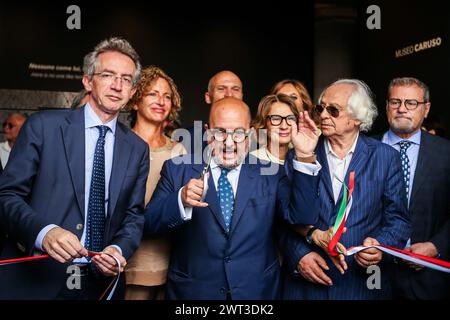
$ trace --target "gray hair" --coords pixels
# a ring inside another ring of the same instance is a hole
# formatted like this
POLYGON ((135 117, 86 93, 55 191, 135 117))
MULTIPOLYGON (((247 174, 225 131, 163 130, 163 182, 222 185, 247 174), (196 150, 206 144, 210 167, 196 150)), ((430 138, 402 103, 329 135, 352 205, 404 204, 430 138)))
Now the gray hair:
POLYGON ((319 104, 321 100, 323 95, 327 88, 335 85, 344 84, 352 85, 354 89, 348 100, 347 105, 347 112, 355 119, 361 121, 361 126, 360 124, 359 131, 366 132, 370 130, 378 114, 378 110, 374 101, 373 94, 367 84, 361 80, 355 79, 341 79, 334 82, 324 89, 322 93, 319 98, 319 104))
POLYGON ((87 54, 84 58, 83 69, 83 73, 91 78, 95 72, 96 68, 98 65, 98 57, 101 53, 108 52, 118 52, 127 56, 132 59, 136 66, 135 72, 133 76, 133 86, 135 86, 139 80, 140 75, 142 67, 140 61, 139 55, 137 53, 127 40, 117 37, 112 38, 103 40, 95 47, 93 51, 87 54))
POLYGON ((388 98, 390 95, 390 93, 393 87, 398 86, 411 86, 415 85, 422 89, 424 94, 423 95, 423 101, 425 102, 429 102, 430 100, 430 92, 428 86, 424 83, 416 78, 410 77, 398 77, 400 78, 396 78, 392 79, 389 85, 388 90, 388 98))

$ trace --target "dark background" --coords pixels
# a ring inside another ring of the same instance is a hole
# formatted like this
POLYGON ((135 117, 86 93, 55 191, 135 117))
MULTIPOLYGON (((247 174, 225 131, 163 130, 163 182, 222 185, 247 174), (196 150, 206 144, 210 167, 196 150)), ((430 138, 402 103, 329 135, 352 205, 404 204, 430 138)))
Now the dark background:
POLYGON ((275 82, 284 78, 293 77, 304 81, 308 88, 312 87, 313 31, 314 1, 300 1, 295 11, 269 7, 261 9, 245 8, 237 2, 229 3, 201 4, 191 1, 185 6, 169 2, 158 6, 151 3, 144 4, 140 1, 128 1, 120 4, 102 3, 79 3, 81 11, 81 30, 67 30, 66 25, 68 3, 10 5, 0 11, 0 42, 4 47, 0 52, 4 77, 0 77, 0 88, 69 91, 78 91, 82 88, 80 80, 31 79, 27 70, 29 62, 47 64, 82 65, 82 59, 100 40, 112 36, 121 36, 129 40, 141 57, 143 66, 156 65, 162 68, 175 80, 183 99, 182 123, 190 127, 194 119, 207 119, 208 108, 203 99, 209 78, 218 71, 228 69, 239 75, 243 81, 245 101, 255 110, 259 99, 267 93, 275 82))
POLYGON ((0 111, 4 114, 12 109, 38 109, 57 105, 49 99, 48 104, 31 100, 13 104, 2 99, 3 89, 74 92, 82 88, 80 80, 31 79, 27 68, 30 62, 45 64, 82 65, 82 58, 101 40, 110 36, 122 36, 129 40, 140 55, 144 66, 157 65, 166 71, 176 82, 183 97, 183 109, 181 117, 184 126, 189 127, 194 119, 206 120, 208 108, 203 99, 209 78, 218 71, 229 68, 240 76, 244 84, 244 99, 255 113, 259 99, 266 94, 274 83, 284 78, 297 78, 305 83, 312 96, 316 99, 325 86, 335 80, 345 77, 358 78, 366 81, 375 93, 380 115, 375 123, 373 134, 386 130, 385 103, 387 86, 391 78, 399 76, 414 76, 428 84, 431 90, 432 112, 446 127, 450 127, 450 113, 447 106, 447 76, 450 72, 450 49, 447 43, 450 31, 450 11, 445 8, 445 2, 435 0, 423 1, 310 0, 306 1, 261 3, 251 2, 186 2, 182 3, 166 2, 160 4, 131 1, 119 3, 103 2, 68 2, 16 4, 2 4, 0 11, 0 56, 2 75, 0 79, 0 111), (442 39, 441 46, 396 59, 395 50, 437 37, 442 39), (71 4, 78 4, 81 9, 81 30, 66 29, 67 7, 71 4), (375 4, 381 8, 381 30, 370 30, 366 28, 367 6, 375 4))
POLYGON ((437 117, 449 128, 450 124, 450 115, 448 103, 450 64, 450 47, 448 43, 450 32, 450 12, 443 1, 408 1, 404 0, 388 1, 370 1, 362 1, 359 11, 360 15, 364 14, 368 5, 375 4, 380 5, 382 16, 381 30, 367 30, 365 20, 360 19, 359 27, 358 73, 360 78, 366 81, 375 93, 380 115, 373 130, 379 132, 386 129, 385 102, 390 79, 397 77, 409 76, 418 78, 429 86, 431 102, 431 114, 437 117), (439 37, 443 40, 440 46, 398 58, 394 57, 396 50, 424 41, 433 39, 439 37))

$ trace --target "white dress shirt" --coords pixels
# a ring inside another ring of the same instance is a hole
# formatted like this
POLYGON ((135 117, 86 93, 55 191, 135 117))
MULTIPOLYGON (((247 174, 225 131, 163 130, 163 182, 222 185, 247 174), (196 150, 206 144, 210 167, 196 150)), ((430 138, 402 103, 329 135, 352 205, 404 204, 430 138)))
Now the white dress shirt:
POLYGON ((8 141, 3 141, 5 142, 0 143, 0 160, 3 168, 5 168, 8 161, 11 150, 11 148, 9 145, 8 141))
POLYGON ((344 180, 350 163, 356 148, 357 143, 359 136, 359 132, 352 146, 343 159, 339 158, 336 154, 332 149, 331 145, 328 139, 325 139, 325 150, 332 184, 334 201, 336 205, 342 186, 344 180))

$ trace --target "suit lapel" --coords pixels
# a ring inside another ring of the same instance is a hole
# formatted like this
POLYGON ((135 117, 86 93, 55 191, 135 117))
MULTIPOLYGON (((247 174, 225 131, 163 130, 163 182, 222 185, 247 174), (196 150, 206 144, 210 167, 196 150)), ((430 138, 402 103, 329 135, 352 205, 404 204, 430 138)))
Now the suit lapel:
POLYGON ((85 213, 85 136, 84 107, 71 112, 67 118, 67 123, 60 126, 64 146, 66 159, 69 168, 71 179, 80 213, 83 217, 85 213))
MULTIPOLYGON (((234 203, 234 209, 231 226, 230 233, 231 234, 235 231, 238 224, 242 216, 247 205, 247 203, 256 187, 256 180, 255 176, 259 166, 253 165, 248 164, 248 158, 244 163, 241 168, 236 195, 234 203)), ((280 169, 284 169, 281 166, 280 169)))
POLYGON ((415 171, 413 185, 410 202, 411 204, 418 191, 426 179, 426 178, 431 167, 429 163, 432 163, 432 157, 429 151, 431 148, 431 141, 429 141, 427 134, 423 130, 421 133, 421 143, 419 147, 419 151, 416 169, 415 171))
MULTIPOLYGON (((222 213, 220 207, 218 197, 215 186, 214 181, 212 174, 210 169, 209 173, 208 184, 208 190, 205 197, 205 202, 208 203, 208 209, 210 210, 220 226, 225 231, 226 229, 222 213)), ((189 176, 193 178, 197 178, 201 175, 204 165, 204 164, 200 165, 194 164, 192 168, 194 172, 189 176)))
POLYGON ((329 168, 325 148, 325 144, 326 142, 324 138, 321 138, 319 145, 317 149, 317 159, 320 164, 321 164, 322 168, 320 171, 321 179, 321 180, 325 187, 326 193, 327 191, 329 198, 334 200, 332 185, 329 168))
POLYGON ((129 142, 128 143, 127 135, 119 122, 118 121, 116 129, 114 146, 113 159, 112 169, 111 174, 109 185, 109 195, 108 218, 113 214, 121 189, 122 185, 126 172, 128 161, 130 156, 132 152, 132 148, 129 142))

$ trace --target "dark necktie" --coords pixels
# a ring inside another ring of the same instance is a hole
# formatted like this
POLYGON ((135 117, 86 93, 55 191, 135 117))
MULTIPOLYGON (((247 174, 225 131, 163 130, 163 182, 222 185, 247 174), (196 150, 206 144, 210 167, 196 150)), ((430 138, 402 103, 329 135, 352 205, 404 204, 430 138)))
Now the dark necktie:
POLYGON ((410 146, 412 142, 405 140, 403 140, 399 142, 400 147, 400 151, 402 167, 406 189, 406 193, 408 199, 409 197, 410 175, 410 163, 409 159, 407 155, 407 150, 410 146))
POLYGON ((89 251, 99 252, 103 250, 105 223, 105 151, 104 153, 105 137, 109 128, 106 126, 96 126, 99 130, 99 137, 96 146, 94 156, 92 175, 89 195, 87 224, 86 243, 85 247, 89 251))
POLYGON ((218 186, 220 205, 224 220, 227 232, 229 232, 231 224, 232 217, 234 206, 234 197, 233 190, 227 176, 230 170, 225 168, 221 168, 221 174, 218 181, 218 186))

